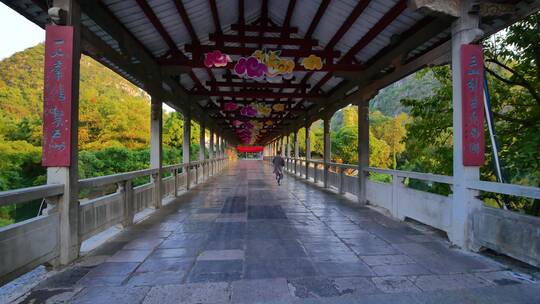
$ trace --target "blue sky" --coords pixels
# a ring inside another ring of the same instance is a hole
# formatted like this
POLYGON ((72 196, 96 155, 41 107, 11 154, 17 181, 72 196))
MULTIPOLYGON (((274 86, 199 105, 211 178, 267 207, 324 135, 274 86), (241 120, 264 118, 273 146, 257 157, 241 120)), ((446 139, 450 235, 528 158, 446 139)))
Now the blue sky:
POLYGON ((38 26, 31 22, 21 15, 11 9, 4 4, 0 2, 0 60, 10 56, 17 52, 33 46, 45 40, 45 32, 38 26))

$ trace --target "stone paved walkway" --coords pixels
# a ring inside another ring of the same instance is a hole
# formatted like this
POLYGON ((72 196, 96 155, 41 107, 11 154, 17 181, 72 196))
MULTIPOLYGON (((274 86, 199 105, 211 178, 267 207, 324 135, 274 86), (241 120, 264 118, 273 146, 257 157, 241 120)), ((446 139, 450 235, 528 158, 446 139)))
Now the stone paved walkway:
POLYGON ((233 165, 220 176, 196 188, 165 207, 143 222, 122 233, 87 256, 75 265, 41 283, 22 302, 30 303, 34 300, 60 303, 268 303, 540 303, 540 285, 520 279, 504 266, 484 257, 454 249, 433 233, 419 231, 404 223, 395 221, 368 208, 360 208, 345 199, 287 175, 282 186, 277 186, 272 177, 270 168, 257 161, 242 161, 233 165))

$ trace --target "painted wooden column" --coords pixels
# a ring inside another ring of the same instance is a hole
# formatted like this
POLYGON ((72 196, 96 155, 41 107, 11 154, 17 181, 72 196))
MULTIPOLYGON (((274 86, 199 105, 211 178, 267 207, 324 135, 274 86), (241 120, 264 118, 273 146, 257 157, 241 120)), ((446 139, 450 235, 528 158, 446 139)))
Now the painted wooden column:
POLYGON ((331 155, 331 150, 330 152, 331 147, 330 134, 330 125, 331 117, 326 117, 323 121, 323 142, 324 146, 323 159, 323 183, 325 188, 329 187, 328 181, 329 177, 329 166, 331 155))
POLYGON ((59 199, 55 201, 55 205, 50 207, 52 212, 58 212, 59 218, 59 255, 58 264, 65 265, 76 259, 78 257, 80 249, 79 228, 79 204, 78 196, 79 192, 78 181, 78 136, 79 114, 79 89, 80 67, 80 8, 77 1, 71 0, 53 0, 53 7, 59 7, 67 12, 66 25, 73 26, 74 32, 72 40, 73 46, 71 54, 71 80, 69 85, 71 86, 70 103, 68 106, 70 113, 70 121, 69 123, 70 135, 65 137, 71 142, 67 146, 69 155, 65 157, 69 160, 69 166, 52 166, 47 168, 47 184, 64 184, 64 193, 59 199))
POLYGON ((152 95, 151 104, 151 120, 150 165, 151 169, 158 169, 158 172, 152 175, 152 181, 154 184, 154 191, 153 204, 156 209, 162 207, 162 184, 161 180, 162 158, 162 102, 158 95, 152 95))
POLYGON ((360 101, 358 105, 358 202, 363 205, 367 204, 367 182, 368 176, 364 169, 369 168, 369 101, 360 101))
POLYGON ((469 182, 479 180, 479 166, 463 166, 463 151, 464 147, 462 138, 463 134, 463 124, 462 117, 463 113, 462 102, 462 81, 461 77, 462 67, 460 61, 460 45, 472 43, 481 33, 479 27, 479 18, 478 14, 468 14, 471 9, 471 1, 460 1, 460 16, 452 25, 452 77, 453 89, 452 93, 453 107, 453 191, 451 208, 452 212, 451 219, 451 228, 449 236, 451 242, 463 248, 469 248, 471 245, 472 221, 472 215, 474 211, 481 207, 479 201, 475 199, 476 191, 469 190, 467 186, 469 182))
POLYGON ((309 160, 311 159, 311 155, 310 136, 310 130, 311 124, 308 123, 306 119, 305 132, 305 138, 306 154, 305 173, 305 178, 308 179, 309 179, 309 160))
POLYGON ((281 156, 284 157, 286 156, 286 140, 284 136, 282 137, 281 138, 281 156))
POLYGON ((188 110, 184 112, 184 116, 183 137, 183 164, 188 165, 185 167, 186 179, 186 189, 190 188, 190 182, 191 177, 189 165, 190 161, 190 150, 191 128, 191 114, 188 108, 188 110))

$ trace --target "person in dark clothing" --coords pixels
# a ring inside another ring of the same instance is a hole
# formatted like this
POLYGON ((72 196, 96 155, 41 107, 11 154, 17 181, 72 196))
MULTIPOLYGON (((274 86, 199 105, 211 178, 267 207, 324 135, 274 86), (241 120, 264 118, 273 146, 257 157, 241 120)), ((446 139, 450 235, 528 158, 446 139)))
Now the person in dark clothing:
POLYGON ((283 177, 283 167, 285 166, 285 162, 283 158, 281 157, 281 153, 282 152, 278 151, 277 155, 273 158, 272 163, 274 167, 273 173, 276 175, 276 179, 279 185, 281 184, 281 180, 283 177))

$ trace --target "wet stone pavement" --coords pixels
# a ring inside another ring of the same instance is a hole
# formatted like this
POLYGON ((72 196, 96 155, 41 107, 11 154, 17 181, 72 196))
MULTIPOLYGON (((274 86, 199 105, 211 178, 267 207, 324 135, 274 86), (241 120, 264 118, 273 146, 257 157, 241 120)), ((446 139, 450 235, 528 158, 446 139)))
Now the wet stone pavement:
POLYGON ((282 186, 277 186, 269 167, 258 161, 240 161, 231 165, 223 174, 183 195, 144 221, 130 228, 95 250, 68 269, 45 280, 18 302, 25 303, 162 303, 540 303, 540 285, 517 277, 508 267, 481 256, 451 248, 448 243, 434 233, 415 229, 408 224, 391 219, 371 209, 358 207, 353 202, 291 176, 286 176, 282 186))

